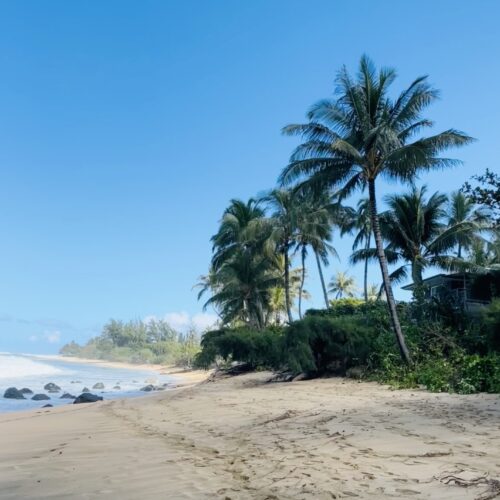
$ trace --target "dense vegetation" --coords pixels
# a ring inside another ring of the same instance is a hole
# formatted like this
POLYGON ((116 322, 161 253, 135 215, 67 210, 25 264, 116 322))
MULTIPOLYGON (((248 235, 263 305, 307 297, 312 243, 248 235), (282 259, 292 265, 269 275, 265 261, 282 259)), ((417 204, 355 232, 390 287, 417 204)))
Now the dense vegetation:
POLYGON ((341 299, 333 302, 329 310, 309 310, 303 319, 286 326, 268 328, 258 331, 247 327, 223 328, 206 333, 202 339, 202 351, 196 356, 195 366, 207 368, 215 363, 222 365, 235 361, 248 364, 249 367, 289 372, 292 376, 303 373, 310 377, 331 373, 375 380, 400 388, 424 387, 430 390, 469 393, 481 391, 500 392, 500 299, 496 299, 484 311, 481 317, 471 320, 449 305, 436 301, 423 304, 398 304, 398 310, 413 358, 412 365, 402 363, 391 329, 390 317, 383 301, 365 302, 358 299, 341 299))
POLYGON ((422 385, 430 389, 472 392, 479 390, 498 391, 500 371, 498 349, 499 303, 497 298, 479 317, 469 317, 461 300, 430 299, 424 279, 426 269, 469 272, 474 279, 481 280, 489 298, 498 294, 496 270, 500 269, 500 234, 496 218, 500 187, 497 176, 489 172, 474 179, 482 185, 473 188, 468 184, 455 193, 428 193, 426 187, 414 185, 418 175, 431 169, 458 166, 460 162, 443 155, 448 149, 468 145, 473 139, 453 128, 426 137, 422 133, 434 125, 422 112, 440 96, 424 77, 417 78, 393 100, 395 71, 385 68, 377 71, 367 57, 362 58, 355 78, 344 68, 338 73, 334 97, 314 103, 307 115, 307 123, 285 126, 283 133, 301 137, 303 141, 293 152, 279 179, 279 186, 257 200, 232 200, 224 213, 217 233, 212 237, 213 255, 208 273, 200 278, 200 298, 208 294, 205 307, 213 307, 220 319, 219 329, 204 334, 196 364, 205 367, 221 362, 243 362, 254 368, 263 367, 313 375, 327 372, 356 373, 407 388, 422 385), (363 300, 346 301, 343 297, 355 297, 359 291, 353 278, 346 272, 337 272, 327 286, 324 274, 331 258, 337 257, 333 241, 335 235, 354 235, 351 264, 364 264, 363 300), (308 255, 312 254, 322 287, 325 310, 303 312, 308 255), (407 192, 385 198, 386 211, 379 211, 376 190, 380 177, 409 186, 407 192), (397 304, 391 287, 411 279, 414 284, 412 304, 397 304), (379 263, 382 284, 368 285, 368 264, 371 259, 379 263), (368 190, 368 196, 357 200, 356 209, 347 205, 353 193, 368 190))
POLYGON ((63 355, 87 358, 136 363, 148 363, 171 364, 182 366, 191 366, 195 356, 199 351, 199 334, 193 329, 185 333, 180 333, 171 328, 169 324, 163 320, 139 321, 132 321, 125 323, 120 321, 110 320, 104 327, 101 335, 89 340, 85 345, 81 346, 74 342, 67 344, 61 348, 60 353, 63 355))

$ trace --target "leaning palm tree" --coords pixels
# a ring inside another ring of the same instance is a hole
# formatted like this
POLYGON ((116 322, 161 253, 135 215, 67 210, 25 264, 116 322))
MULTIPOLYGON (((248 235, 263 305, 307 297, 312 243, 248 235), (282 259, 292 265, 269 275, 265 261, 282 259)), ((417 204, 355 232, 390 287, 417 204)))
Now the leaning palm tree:
POLYGON ((456 234, 457 258, 461 259, 463 250, 468 251, 475 241, 480 238, 480 234, 486 230, 491 220, 484 209, 476 206, 472 199, 459 191, 451 193, 448 209, 448 227, 460 226, 461 230, 456 234))
POLYGON ((426 76, 418 78, 394 100, 387 94, 397 75, 393 69, 383 68, 377 72, 369 59, 364 55, 360 62, 358 75, 354 80, 345 67, 338 72, 336 93, 334 100, 323 100, 314 105, 308 113, 309 122, 301 125, 290 125, 284 128, 284 134, 304 136, 305 142, 297 147, 293 153, 289 164, 283 171, 280 178, 283 185, 300 179, 314 189, 324 191, 342 186, 341 192, 344 197, 350 194, 356 189, 368 187, 371 221, 384 286, 393 327, 403 359, 409 363, 410 357, 401 328, 391 285, 377 210, 376 181, 379 177, 408 183, 421 171, 457 165, 458 161, 441 157, 440 153, 453 146, 463 146, 473 140, 465 134, 452 129, 428 137, 414 138, 420 131, 433 125, 431 121, 422 117, 423 110, 438 98, 438 92, 429 85, 426 76))
POLYGON ((335 294, 335 298, 339 299, 345 296, 351 298, 355 296, 357 289, 355 279, 353 276, 349 276, 346 272, 337 272, 330 282, 329 285, 329 292, 335 294))

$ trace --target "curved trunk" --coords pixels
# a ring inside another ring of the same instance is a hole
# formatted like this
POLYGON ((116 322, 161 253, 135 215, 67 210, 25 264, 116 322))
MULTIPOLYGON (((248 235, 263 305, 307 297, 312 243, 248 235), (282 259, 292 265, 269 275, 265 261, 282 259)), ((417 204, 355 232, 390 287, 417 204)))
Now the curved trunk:
POLYGON ((285 301, 289 323, 292 323, 293 321, 291 310, 290 297, 289 268, 289 263, 288 246, 286 246, 284 251, 285 269, 284 273, 285 289, 285 301))
POLYGON ((396 337, 402 358, 407 363, 411 363, 411 357, 405 342, 404 336, 400 324, 395 301, 389 276, 388 267, 384 249, 377 210, 375 190, 375 181, 371 178, 368 182, 369 191, 370 211, 373 232, 376 246, 377 254, 381 270, 383 282, 386 294, 392 324, 396 337))
POLYGON ((314 251, 317 263, 318 270, 322 287, 325 303, 326 309, 330 308, 329 307, 328 296, 325 283, 320 259, 317 251, 314 251))
MULTIPOLYGON (((365 302, 368 302, 368 257, 365 258, 364 273, 364 294, 365 302)), ((371 241, 371 231, 368 235, 367 241, 365 249, 368 251, 370 247, 371 241)))
POLYGON ((301 266, 302 264, 301 273, 301 280, 299 292, 299 302, 298 306, 299 310, 299 318, 302 319, 302 298, 303 290, 305 279, 305 265, 306 251, 306 247, 302 245, 301 256, 301 266))

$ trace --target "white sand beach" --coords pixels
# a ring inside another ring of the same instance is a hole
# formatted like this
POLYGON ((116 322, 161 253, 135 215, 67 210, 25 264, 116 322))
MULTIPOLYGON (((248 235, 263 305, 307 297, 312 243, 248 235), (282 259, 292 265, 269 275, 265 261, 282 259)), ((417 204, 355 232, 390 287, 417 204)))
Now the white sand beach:
POLYGON ((254 499, 410 498, 486 499, 499 492, 500 468, 500 398, 496 395, 449 395, 410 390, 394 391, 376 384, 342 379, 325 379, 288 383, 267 383, 270 373, 258 373, 223 379, 134 399, 120 400, 0 416, 1 447, 0 452, 0 499, 35 498, 254 499))

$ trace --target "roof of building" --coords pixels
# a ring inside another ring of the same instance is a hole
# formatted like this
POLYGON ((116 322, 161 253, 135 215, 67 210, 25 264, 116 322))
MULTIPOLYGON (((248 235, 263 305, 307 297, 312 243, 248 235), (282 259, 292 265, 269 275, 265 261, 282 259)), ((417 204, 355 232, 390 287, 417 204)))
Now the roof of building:
MULTIPOLYGON (((476 273, 460 272, 456 273, 446 274, 442 273, 423 279, 423 284, 428 284, 426 285, 432 284, 433 281, 440 280, 444 280, 448 281, 453 280, 462 280, 466 277, 476 276, 476 273)), ((412 291, 416 284, 412 283, 402 287, 403 290, 408 290, 412 291)))

